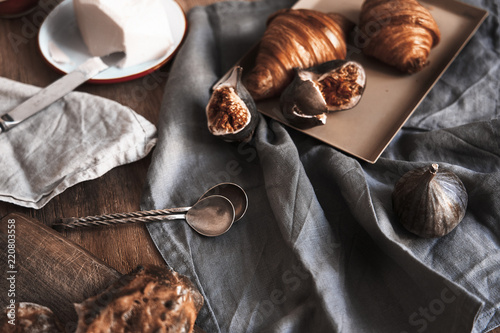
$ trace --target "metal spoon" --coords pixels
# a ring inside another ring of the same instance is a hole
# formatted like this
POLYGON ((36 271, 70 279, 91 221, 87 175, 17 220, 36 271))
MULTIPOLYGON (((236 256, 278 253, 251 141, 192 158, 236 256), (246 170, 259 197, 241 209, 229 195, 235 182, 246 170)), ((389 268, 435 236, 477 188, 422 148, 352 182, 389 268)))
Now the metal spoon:
POLYGON ((223 183, 220 183, 214 186, 209 189, 201 196, 199 200, 207 197, 213 195, 220 195, 226 197, 233 204, 235 212, 235 222, 241 219, 246 212, 248 205, 248 197, 245 191, 238 185, 234 183, 227 182, 223 183))
MULTIPOLYGON (((232 183, 220 183, 208 189, 198 200, 199 201, 209 196, 218 195, 225 197, 232 203, 235 210, 235 222, 239 220, 246 212, 248 205, 248 198, 246 193, 239 185, 232 183)), ((69 218, 61 219, 62 222, 67 223, 71 223, 77 220, 82 222, 93 221, 101 221, 115 219, 121 219, 135 217, 157 216, 160 215, 164 216, 172 214, 183 213, 187 212, 192 207, 180 207, 178 208, 174 208, 142 211, 127 213, 122 213, 108 214, 95 216, 76 218, 69 218)))
MULTIPOLYGON (((159 221, 167 219, 173 219, 166 217, 174 214, 185 213, 189 211, 191 207, 182 207, 178 208, 162 209, 157 210, 141 211, 126 213, 120 213, 83 217, 78 218, 74 217, 61 219, 59 223, 55 223, 54 226, 61 227, 73 228, 77 226, 94 225, 105 225, 115 223, 144 222, 159 221)), ((235 211, 235 221, 239 220, 246 212, 248 205, 248 198, 246 192, 237 184, 227 182, 218 184, 210 188, 200 197, 199 201, 210 196, 217 195, 223 196, 231 202, 235 211)), ((176 219, 184 217, 175 216, 171 216, 176 219)))
POLYGON ((232 225, 235 220, 235 213, 233 205, 226 197, 219 195, 211 195, 198 201, 191 207, 186 207, 163 210, 157 210, 158 214, 154 215, 141 215, 142 212, 137 212, 84 217, 85 218, 69 218, 61 219, 61 222, 52 224, 54 226, 68 228, 108 225, 117 224, 124 224, 142 222, 149 222, 171 220, 184 219, 194 230, 203 235, 212 237, 221 235, 227 231, 232 225))

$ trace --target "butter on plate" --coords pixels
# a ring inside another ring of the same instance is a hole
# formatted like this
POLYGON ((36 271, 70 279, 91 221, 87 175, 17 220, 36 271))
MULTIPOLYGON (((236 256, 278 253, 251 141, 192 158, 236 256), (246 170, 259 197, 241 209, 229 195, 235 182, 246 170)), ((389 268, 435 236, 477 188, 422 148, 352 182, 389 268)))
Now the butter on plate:
POLYGON ((92 56, 104 56, 111 53, 123 51, 126 55, 125 59, 117 66, 121 68, 129 67, 162 57, 174 43, 168 20, 167 14, 160 0, 74 0, 74 10, 82 37, 89 51, 92 56))

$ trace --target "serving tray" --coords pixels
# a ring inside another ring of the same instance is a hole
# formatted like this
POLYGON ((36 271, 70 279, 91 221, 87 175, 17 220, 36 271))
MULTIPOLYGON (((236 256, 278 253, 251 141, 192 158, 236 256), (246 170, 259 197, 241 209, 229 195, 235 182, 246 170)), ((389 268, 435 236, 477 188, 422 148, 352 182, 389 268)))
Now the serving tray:
MULTIPOLYGON (((326 124, 305 130, 296 129, 358 158, 374 164, 387 146, 431 89, 476 31, 487 16, 487 11, 464 3, 452 0, 427 0, 419 2, 429 10, 436 21, 441 32, 441 42, 430 52, 429 65, 420 72, 412 75, 403 74, 389 66, 363 55, 355 45, 355 38, 350 39, 346 58, 360 62, 364 66, 367 76, 367 84, 361 100, 355 108, 347 111, 332 113, 328 115, 326 124)), ((357 24, 360 11, 363 0, 301 0, 295 4, 293 8, 302 8, 341 13, 357 24)), ((278 121, 291 127, 283 117, 279 108, 279 99, 275 98, 256 103, 260 112, 278 121)), ((255 55, 255 48, 240 62, 244 69, 250 67, 255 55)))

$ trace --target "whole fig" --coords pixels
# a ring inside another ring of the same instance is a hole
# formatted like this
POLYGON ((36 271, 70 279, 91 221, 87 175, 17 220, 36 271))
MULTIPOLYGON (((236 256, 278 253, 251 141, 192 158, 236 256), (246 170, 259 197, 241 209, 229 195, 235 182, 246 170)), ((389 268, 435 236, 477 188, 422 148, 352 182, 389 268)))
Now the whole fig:
POLYGON ((434 238, 444 236, 453 230, 461 221, 465 215, 468 199, 467 192, 462 182, 456 174, 451 171, 445 170, 439 170, 439 165, 435 163, 430 166, 418 168, 405 173, 398 181, 395 186, 392 195, 393 208, 401 224, 409 231, 419 236, 426 238, 434 238))

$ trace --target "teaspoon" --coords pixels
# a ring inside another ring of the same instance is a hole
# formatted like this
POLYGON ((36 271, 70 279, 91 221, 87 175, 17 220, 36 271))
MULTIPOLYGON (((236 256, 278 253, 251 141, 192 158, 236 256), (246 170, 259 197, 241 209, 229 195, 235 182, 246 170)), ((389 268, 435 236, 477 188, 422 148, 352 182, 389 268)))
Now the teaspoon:
POLYGON ((163 210, 157 210, 158 214, 141 216, 141 212, 105 215, 80 218, 69 218, 61 219, 61 222, 52 225, 58 227, 70 228, 119 224, 124 224, 142 222, 149 222, 184 219, 195 231, 203 235, 211 237, 218 236, 226 232, 232 225, 235 220, 235 213, 233 205, 226 197, 219 195, 210 195, 198 201, 191 207, 186 207, 163 210), (160 211, 168 211, 168 214, 160 214, 160 211), (116 216, 112 218, 102 218, 112 216, 116 216))
MULTIPOLYGON (((226 198, 232 203, 235 210, 235 221, 238 221, 246 212, 248 204, 248 198, 246 193, 239 185, 232 183, 220 183, 208 189, 198 200, 199 201, 211 195, 220 195, 226 198)), ((60 221, 65 224, 72 223, 77 221, 84 222, 89 222, 106 221, 114 219, 120 219, 151 216, 163 216, 187 212, 192 207, 181 207, 179 208, 175 208, 152 210, 123 213, 117 213, 83 217, 77 218, 78 217, 64 218, 60 221)))

